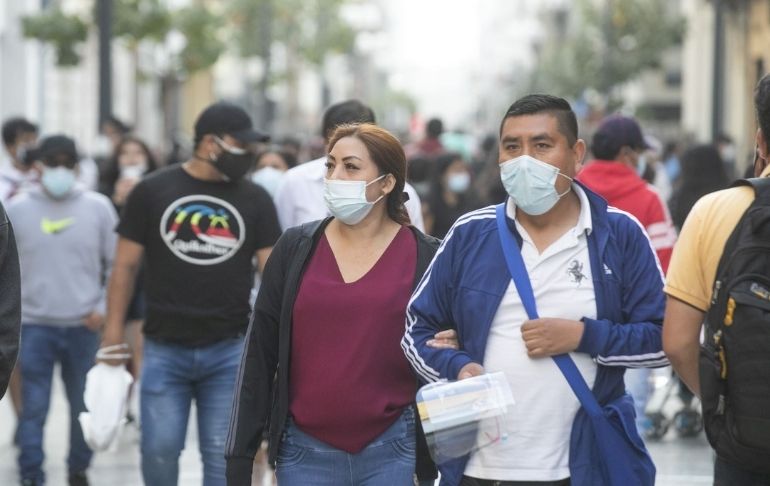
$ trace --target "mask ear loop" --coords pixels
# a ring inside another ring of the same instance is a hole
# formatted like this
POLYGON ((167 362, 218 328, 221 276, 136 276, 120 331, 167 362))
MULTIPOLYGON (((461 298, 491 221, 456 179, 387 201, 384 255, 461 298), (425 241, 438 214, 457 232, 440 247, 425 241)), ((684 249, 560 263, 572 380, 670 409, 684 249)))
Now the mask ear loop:
MULTIPOLYGON (((386 177, 391 174, 383 174, 368 183, 367 183, 365 187, 367 187, 375 182, 376 182, 386 177)), ((386 196, 386 194, 381 194, 380 197, 375 200, 375 201, 371 202, 372 205, 376 204, 386 196)))
POLYGON ((567 176, 560 171, 558 171, 557 175, 560 176, 567 178, 570 182, 570 184, 567 189, 567 190, 560 194, 557 193, 559 198, 561 198, 567 194, 572 190, 571 186, 574 181, 574 179, 568 176, 567 176))

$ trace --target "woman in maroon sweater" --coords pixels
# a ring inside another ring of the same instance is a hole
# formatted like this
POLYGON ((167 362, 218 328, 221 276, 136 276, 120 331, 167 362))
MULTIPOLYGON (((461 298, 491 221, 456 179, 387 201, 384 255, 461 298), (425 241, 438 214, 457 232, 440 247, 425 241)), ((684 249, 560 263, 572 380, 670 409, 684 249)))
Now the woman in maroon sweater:
POLYGON ((439 245, 437 241, 412 227, 402 201, 407 166, 400 142, 385 130, 370 124, 340 126, 330 138, 324 198, 332 218, 288 230, 276 245, 266 267, 248 335, 238 383, 227 447, 228 485, 250 485, 252 461, 265 431, 269 429, 270 461, 275 464, 279 485, 342 485, 393 486, 414 484, 417 426, 413 405, 417 384, 400 347, 408 299, 439 245))

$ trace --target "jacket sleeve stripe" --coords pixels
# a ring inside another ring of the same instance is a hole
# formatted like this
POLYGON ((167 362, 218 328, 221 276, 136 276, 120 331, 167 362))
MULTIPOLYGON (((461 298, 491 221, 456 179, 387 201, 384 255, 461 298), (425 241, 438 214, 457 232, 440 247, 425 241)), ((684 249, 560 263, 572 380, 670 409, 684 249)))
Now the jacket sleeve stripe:
POLYGON ((656 360, 634 361, 620 361, 606 362, 598 356, 597 359, 597 363, 604 366, 609 366, 631 368, 651 368, 668 366, 670 363, 668 359, 664 357, 656 360))
POLYGON ((606 357, 604 356, 596 356, 597 363, 607 366, 619 366, 635 368, 640 367, 650 367, 665 366, 669 364, 667 357, 663 351, 658 351, 660 352, 635 355, 623 355, 606 357))
POLYGON ((410 362, 414 370, 425 380, 429 382, 436 382, 440 377, 440 373, 428 365, 420 355, 411 335, 412 330, 417 321, 416 316, 412 313, 411 309, 414 302, 424 290, 430 280, 434 263, 439 256, 444 250, 448 241, 453 237, 456 228, 471 221, 482 219, 495 218, 495 213, 494 206, 490 206, 467 214, 459 218, 452 227, 441 244, 428 268, 412 296, 407 307, 406 324, 406 331, 403 339, 401 345, 407 358, 410 362))

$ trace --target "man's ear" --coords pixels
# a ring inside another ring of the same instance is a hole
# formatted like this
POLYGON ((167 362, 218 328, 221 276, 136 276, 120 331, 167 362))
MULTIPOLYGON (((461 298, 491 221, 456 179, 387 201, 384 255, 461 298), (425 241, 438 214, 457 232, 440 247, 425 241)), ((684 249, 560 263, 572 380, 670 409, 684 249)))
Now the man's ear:
POLYGON ((587 149, 585 141, 582 139, 578 139, 573 146, 573 150, 575 154, 575 173, 577 174, 582 168, 585 156, 587 149))

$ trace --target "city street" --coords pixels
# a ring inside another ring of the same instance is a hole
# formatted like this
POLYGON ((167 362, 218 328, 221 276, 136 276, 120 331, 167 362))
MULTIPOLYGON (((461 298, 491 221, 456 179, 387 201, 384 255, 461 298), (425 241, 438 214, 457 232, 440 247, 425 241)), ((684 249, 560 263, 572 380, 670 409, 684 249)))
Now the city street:
MULTIPOLYGON (((661 442, 653 442, 649 446, 658 469, 657 486, 709 486, 712 480, 711 451, 703 434, 693 439, 680 439, 671 430, 661 442)), ((127 427, 116 450, 97 454, 89 474, 92 486, 141 486, 141 475, 139 470, 138 433, 135 428, 127 427)), ((60 381, 57 380, 46 430, 46 470, 49 485, 58 486, 66 483, 66 459, 68 430, 67 407, 60 381)), ((17 484, 16 456, 18 452, 11 442, 15 422, 7 396, 0 403, 0 485, 7 486, 17 484)), ((191 419, 186 447, 182 455, 180 470, 180 486, 201 485, 201 468, 195 437, 195 421, 191 419)))

